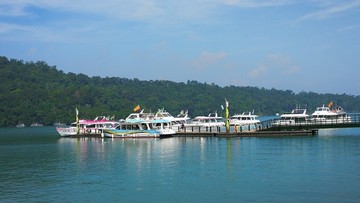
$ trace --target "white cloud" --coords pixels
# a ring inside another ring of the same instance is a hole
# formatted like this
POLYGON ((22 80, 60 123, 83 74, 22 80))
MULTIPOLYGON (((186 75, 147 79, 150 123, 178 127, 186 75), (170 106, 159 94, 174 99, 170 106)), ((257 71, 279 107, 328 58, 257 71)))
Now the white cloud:
POLYGON ((24 7, 27 5, 21 2, 11 1, 6 1, 0 0, 0 16, 13 16, 11 17, 23 16, 27 15, 25 11, 24 12, 24 7))
POLYGON ((29 26, 18 25, 16 24, 0 23, 0 33, 5 33, 15 31, 27 31, 31 29, 29 26))
POLYGON ((220 52, 214 53, 206 51, 204 51, 194 60, 193 65, 194 67, 199 69, 211 67, 216 64, 217 64, 226 58, 226 53, 222 51, 220 52))
MULTIPOLYGON (((14 1, 4 0, 0 0, 0 16, 21 16, 32 15, 30 7, 40 8, 48 10, 59 11, 65 11, 75 13, 83 13, 92 14, 100 16, 107 16, 118 19, 123 20, 164 21, 176 20, 200 20, 208 17, 214 13, 222 5, 249 8, 272 7, 306 3, 314 5, 330 5, 329 1, 317 0, 308 0, 300 2, 296 0, 203 0, 183 1, 139 0, 134 0, 130 1, 124 0, 104 0, 100 1, 90 0, 62 0, 58 1, 46 0, 18 0, 14 1)), ((355 0, 339 3, 330 1, 332 5, 322 10, 307 14, 300 18, 300 21, 311 19, 324 19, 343 12, 360 6, 360 1, 355 0)))
POLYGON ((360 28, 360 26, 358 25, 348 25, 350 26, 345 26, 337 29, 337 32, 341 33, 350 31, 355 30, 360 28))
POLYGON ((342 13, 352 9, 354 9, 360 6, 360 1, 356 0, 357 1, 352 1, 334 5, 318 11, 307 14, 303 16, 298 20, 301 21, 309 20, 313 19, 318 20, 327 19, 333 17, 334 15, 342 13))
POLYGON ((279 54, 271 54, 267 56, 266 57, 265 62, 258 65, 247 73, 251 77, 271 77, 288 76, 296 74, 300 72, 300 68, 292 62, 291 58, 285 55, 279 54))
POLYGON ((255 78, 256 77, 260 77, 266 74, 267 72, 268 67, 266 65, 262 64, 259 65, 255 68, 250 71, 248 75, 255 78))
POLYGON ((297 1, 291 0, 225 0, 224 3, 231 6, 245 7, 250 8, 266 7, 281 6, 292 4, 297 1))
POLYGON ((77 1, 67 0, 56 1, 48 0, 20 0, 14 1, 4 0, 0 0, 0 15, 17 16, 31 15, 31 10, 27 9, 30 7, 34 7, 56 11, 66 11, 76 13, 84 13, 93 14, 101 16, 107 16, 123 20, 165 21, 177 19, 178 20, 200 20, 206 18, 214 12, 219 6, 223 5, 241 7, 248 7, 255 8, 259 7, 278 6, 286 5, 294 2, 294 0, 204 0, 182 1, 142 0, 134 0, 130 1, 124 0, 104 0, 100 1, 88 0, 75 0, 77 1))

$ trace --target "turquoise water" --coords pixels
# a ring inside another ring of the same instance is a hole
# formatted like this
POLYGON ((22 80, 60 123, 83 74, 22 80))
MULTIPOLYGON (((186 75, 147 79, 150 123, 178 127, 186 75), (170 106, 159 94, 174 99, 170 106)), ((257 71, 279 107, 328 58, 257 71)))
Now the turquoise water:
POLYGON ((260 138, 177 138, 155 139, 132 139, 60 138, 53 127, 37 127, 39 128, 0 129, 0 202, 150 202, 360 202, 360 129, 319 130, 319 136, 309 137, 260 138))

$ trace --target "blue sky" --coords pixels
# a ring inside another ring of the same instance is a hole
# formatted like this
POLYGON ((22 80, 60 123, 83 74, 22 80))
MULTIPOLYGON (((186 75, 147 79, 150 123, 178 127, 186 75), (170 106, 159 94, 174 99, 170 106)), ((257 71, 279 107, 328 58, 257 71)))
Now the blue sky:
POLYGON ((325 93, 360 95, 360 0, 193 0, 189 1, 157 0, 107 0, 97 1, 89 0, 63 1, 39 0, 0 0, 0 55, 26 61, 44 61, 65 72, 81 73, 91 76, 135 78, 142 80, 169 80, 177 82, 185 82, 192 80, 220 85, 253 86, 286 90, 325 93))

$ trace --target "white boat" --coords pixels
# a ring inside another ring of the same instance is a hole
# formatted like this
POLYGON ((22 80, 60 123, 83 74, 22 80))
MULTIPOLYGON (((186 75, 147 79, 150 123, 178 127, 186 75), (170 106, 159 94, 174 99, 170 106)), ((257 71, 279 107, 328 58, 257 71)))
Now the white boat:
POLYGON ((143 108, 139 113, 131 113, 125 120, 125 122, 137 122, 148 121, 153 120, 155 115, 152 113, 145 113, 143 108))
POLYGON ((176 134, 176 132, 173 128, 172 126, 172 122, 168 120, 158 119, 153 119, 155 120, 147 121, 148 123, 149 121, 151 128, 156 130, 159 131, 160 137, 170 136, 176 134))
POLYGON ((315 111, 312 115, 310 121, 313 123, 327 124, 338 123, 350 123, 351 121, 351 117, 347 115, 347 114, 342 107, 339 106, 331 110, 330 108, 324 105, 321 107, 317 107, 315 111))
POLYGON ((43 124, 39 123, 33 123, 29 126, 32 127, 43 127, 43 124))
POLYGON ((310 118, 308 114, 307 113, 307 109, 303 108, 295 108, 289 113, 285 113, 281 115, 279 120, 277 120, 275 124, 278 125, 297 125, 306 124, 309 118, 310 118))
POLYGON ((160 137, 161 133, 159 130, 152 128, 152 124, 151 122, 147 122, 143 121, 145 122, 126 122, 122 123, 114 129, 104 129, 102 133, 102 137, 115 138, 155 138, 160 137))
POLYGON ((259 121, 258 116, 250 112, 248 113, 243 112, 245 113, 240 114, 236 114, 230 117, 229 121, 230 125, 234 126, 237 125, 237 126, 250 125, 260 124, 260 119, 259 121))
POLYGON ((107 119, 105 116, 101 116, 97 117, 93 120, 85 120, 83 119, 78 121, 78 127, 76 122, 71 123, 71 125, 67 127, 57 127, 56 129, 59 134, 63 137, 73 136, 78 135, 100 135, 103 129, 115 129, 120 123, 116 121, 107 119))
POLYGON ((223 117, 217 116, 219 115, 215 112, 216 113, 211 113, 207 116, 198 116, 191 120, 193 121, 189 122, 191 123, 185 124, 185 127, 221 127, 225 126, 225 121, 223 117))
POLYGON ((156 114, 155 113, 154 119, 161 120, 166 120, 171 122, 172 129, 176 130, 174 131, 179 131, 190 119, 190 117, 188 115, 188 111, 186 111, 182 110, 176 117, 173 116, 168 112, 163 109, 159 109, 156 114))
POLYGON ((24 123, 20 123, 16 125, 17 128, 21 128, 25 127, 25 124, 24 123))
POLYGON ((63 127, 67 125, 65 123, 57 122, 53 124, 53 126, 58 127, 63 127))
POLYGON ((160 115, 159 110, 157 114, 149 113, 145 113, 143 108, 143 110, 138 113, 131 113, 125 120, 126 123, 144 123, 148 124, 149 122, 149 126, 151 129, 155 129, 159 131, 160 136, 167 136, 172 135, 176 133, 172 128, 172 120, 174 120, 174 117, 173 117, 168 113, 162 110, 160 115))

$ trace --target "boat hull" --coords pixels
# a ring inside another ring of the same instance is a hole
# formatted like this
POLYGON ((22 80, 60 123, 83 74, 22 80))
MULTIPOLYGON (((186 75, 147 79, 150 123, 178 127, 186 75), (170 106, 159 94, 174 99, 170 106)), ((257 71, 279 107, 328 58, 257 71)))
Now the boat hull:
POLYGON ((76 136, 81 135, 79 136, 86 135, 99 135, 101 134, 103 129, 97 128, 82 128, 77 131, 75 127, 57 127, 56 129, 58 133, 59 133, 61 137, 69 137, 76 136))
POLYGON ((102 137, 111 138, 156 138, 160 137, 160 133, 158 131, 152 130, 104 130, 101 134, 102 137))
POLYGON ((70 127, 68 128, 64 127, 66 128, 61 127, 57 127, 56 129, 58 133, 59 133, 61 137, 68 137, 72 136, 77 135, 76 128, 72 128, 70 127))

